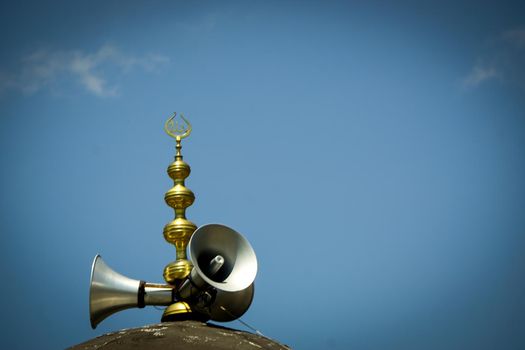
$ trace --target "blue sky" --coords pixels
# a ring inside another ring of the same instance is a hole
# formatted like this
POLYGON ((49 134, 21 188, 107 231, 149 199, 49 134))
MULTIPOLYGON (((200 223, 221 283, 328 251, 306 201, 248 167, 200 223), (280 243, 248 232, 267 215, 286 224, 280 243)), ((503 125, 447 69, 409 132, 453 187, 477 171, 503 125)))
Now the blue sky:
MULTIPOLYGON (((0 156, 1 166, 0 226, 3 310, 1 318, 5 348, 63 348, 114 330, 158 322, 163 311, 150 308, 121 312, 104 321, 94 332, 88 324, 88 282, 92 258, 99 252, 114 269, 133 278, 161 282, 163 267, 175 257, 174 248, 164 241, 161 229, 174 215, 162 198, 171 185, 165 170, 174 155, 174 142, 163 133, 163 124, 173 111, 183 112, 193 125, 193 134, 183 142, 183 154, 193 170, 186 184, 197 196, 187 215, 195 224, 224 223, 243 233, 255 248, 259 263, 254 303, 243 319, 266 335, 298 349, 522 349, 525 345, 525 235, 525 69, 525 20, 520 2, 344 2, 333 1, 105 2, 54 2, 1 3, 0 8, 0 156)), ((227 326, 246 329, 235 321, 227 326)))

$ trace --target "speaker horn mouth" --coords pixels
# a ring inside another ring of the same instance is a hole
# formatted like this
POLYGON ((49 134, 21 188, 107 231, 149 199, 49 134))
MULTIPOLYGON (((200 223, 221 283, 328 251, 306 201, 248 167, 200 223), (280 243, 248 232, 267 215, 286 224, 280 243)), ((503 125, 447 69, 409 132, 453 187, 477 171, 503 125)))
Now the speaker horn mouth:
MULTIPOLYGON (((93 289, 91 288, 90 287, 89 304, 90 324, 92 328, 94 330, 100 321, 94 319, 94 312, 92 303, 94 298, 93 293, 93 289)), ((101 257, 98 253, 94 258, 92 264, 90 276, 90 286, 94 285, 93 284, 95 269, 98 259, 102 258, 101 257)))
POLYGON ((230 292, 235 292, 245 289, 251 285, 255 278, 257 271, 257 261, 255 253, 248 240, 239 233, 232 229, 224 225, 218 224, 209 224, 199 227, 193 234, 188 246, 189 256, 194 264, 194 268, 198 274, 206 283, 219 290, 230 292), (222 260, 222 264, 215 260, 222 260))

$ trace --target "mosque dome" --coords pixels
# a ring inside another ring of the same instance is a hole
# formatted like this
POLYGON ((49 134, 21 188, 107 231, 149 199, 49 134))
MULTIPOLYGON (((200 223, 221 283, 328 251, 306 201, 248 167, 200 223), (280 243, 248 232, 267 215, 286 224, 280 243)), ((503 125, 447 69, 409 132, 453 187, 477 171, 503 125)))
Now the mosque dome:
POLYGON ((262 349, 277 350, 286 350, 290 348, 266 337, 251 333, 228 328, 193 320, 167 322, 135 328, 125 329, 100 336, 69 348, 71 350, 87 350, 102 349, 106 350, 135 349, 165 350, 170 349, 201 350, 211 349, 220 350, 258 350, 262 349))

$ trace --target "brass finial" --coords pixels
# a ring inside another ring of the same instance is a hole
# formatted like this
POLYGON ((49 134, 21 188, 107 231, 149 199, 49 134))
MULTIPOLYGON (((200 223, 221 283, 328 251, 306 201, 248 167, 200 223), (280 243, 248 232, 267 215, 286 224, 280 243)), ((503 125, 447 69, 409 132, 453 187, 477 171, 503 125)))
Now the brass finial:
MULTIPOLYGON (((177 285, 188 276, 193 267, 192 263, 187 260, 186 249, 191 236, 196 229, 196 225, 187 219, 185 215, 186 208, 193 204, 195 197, 192 191, 185 187, 184 181, 189 175, 191 170, 189 165, 184 161, 181 152, 181 140, 189 136, 192 129, 191 125, 187 119, 181 114, 175 112, 166 122, 164 128, 167 134, 176 140, 176 153, 174 162, 170 164, 167 170, 169 176, 174 182, 174 186, 165 193, 165 202, 175 210, 175 218, 165 226, 163 231, 164 237, 167 241, 175 246, 176 250, 176 260, 169 263, 164 269, 163 275, 166 282, 173 285, 177 285), (175 119, 179 115, 184 125, 175 119)), ((176 303, 169 306, 165 311, 163 316, 163 320, 169 320, 173 315, 191 312, 188 306, 176 303)))
POLYGON ((190 175, 190 166, 183 159, 181 152, 181 140, 186 137, 191 133, 191 125, 183 115, 179 114, 186 126, 181 126, 175 119, 178 113, 174 113, 165 124, 165 131, 176 140, 176 154, 174 162, 170 164, 167 170, 168 174, 174 181, 174 185, 165 195, 165 200, 167 204, 175 210, 175 218, 164 227, 164 236, 167 241, 175 246, 177 259, 169 264, 164 268, 164 278, 167 283, 174 284, 188 276, 192 268, 191 262, 187 260, 186 251, 186 247, 192 234, 196 230, 196 225, 187 219, 185 215, 186 208, 193 204, 195 197, 192 191, 185 187, 184 180, 190 175))

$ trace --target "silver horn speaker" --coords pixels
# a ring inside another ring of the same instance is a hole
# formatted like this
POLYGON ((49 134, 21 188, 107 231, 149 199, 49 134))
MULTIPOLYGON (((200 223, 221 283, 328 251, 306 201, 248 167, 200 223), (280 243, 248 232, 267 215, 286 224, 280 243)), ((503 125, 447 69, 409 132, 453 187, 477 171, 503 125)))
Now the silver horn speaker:
POLYGON ((114 313, 125 309, 138 307, 141 308, 147 305, 169 305, 174 301, 173 292, 173 286, 161 284, 148 283, 143 281, 131 279, 120 274, 111 269, 103 260, 99 254, 94 259, 91 272, 89 304, 91 325, 93 329, 103 320, 114 313))
POLYGON ((181 286, 177 292, 178 298, 183 300, 195 297, 200 301, 196 305, 199 309, 206 309, 213 321, 229 321, 240 317, 249 307, 253 299, 254 289, 253 283, 257 272, 257 261, 255 253, 249 242, 241 234, 226 226, 218 224, 209 224, 200 227, 193 233, 188 246, 189 256, 194 265, 189 277, 181 286), (202 308, 198 304, 202 304, 202 308))
POLYGON ((242 316, 249 308, 252 302, 254 294, 254 282, 250 286, 242 290, 235 292, 217 291, 215 299, 209 308, 210 319, 214 321, 223 322, 227 322, 232 321, 242 316))

